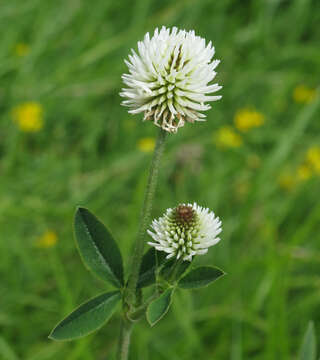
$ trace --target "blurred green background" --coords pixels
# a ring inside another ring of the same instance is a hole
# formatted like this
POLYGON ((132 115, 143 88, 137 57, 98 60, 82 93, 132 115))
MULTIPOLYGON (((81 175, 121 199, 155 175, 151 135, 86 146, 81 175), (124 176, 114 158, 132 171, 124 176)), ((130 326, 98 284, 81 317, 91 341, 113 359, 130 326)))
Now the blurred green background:
POLYGON ((223 222, 222 241, 205 255, 196 259, 199 264, 216 264, 229 274, 207 289, 191 292, 179 291, 166 318, 151 330, 144 320, 133 334, 131 359, 151 360, 231 359, 296 359, 303 334, 309 320, 313 319, 319 335, 320 305, 320 146, 320 110, 318 90, 320 74, 320 2, 309 0, 220 1, 198 0, 157 1, 65 0, 13 0, 0 2, 0 213, 0 360, 45 360, 57 359, 80 360, 113 359, 120 320, 116 315, 103 330, 82 340, 64 344, 47 340, 48 333, 58 321, 77 305, 104 289, 104 285, 92 277, 82 264, 73 240, 72 220, 76 205, 86 206, 105 222, 116 238, 125 258, 129 258, 136 232, 153 142, 158 129, 151 123, 143 123, 140 116, 131 116, 120 104, 121 74, 127 70, 123 60, 145 33, 163 25, 195 30, 198 35, 213 41, 220 64, 217 77, 223 97, 207 114, 207 122, 193 125, 188 124, 175 135, 170 134, 162 166, 152 217, 160 216, 166 208, 175 206, 180 202, 196 202, 214 210, 223 222))

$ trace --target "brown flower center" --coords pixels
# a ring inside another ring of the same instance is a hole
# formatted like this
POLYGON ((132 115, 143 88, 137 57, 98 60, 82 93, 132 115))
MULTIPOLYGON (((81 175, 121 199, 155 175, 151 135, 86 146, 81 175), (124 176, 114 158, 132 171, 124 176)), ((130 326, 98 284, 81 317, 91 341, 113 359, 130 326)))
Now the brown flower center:
POLYGON ((177 223, 183 226, 189 226, 194 223, 195 217, 195 212, 191 206, 184 205, 180 205, 175 209, 174 216, 176 223, 177 223))

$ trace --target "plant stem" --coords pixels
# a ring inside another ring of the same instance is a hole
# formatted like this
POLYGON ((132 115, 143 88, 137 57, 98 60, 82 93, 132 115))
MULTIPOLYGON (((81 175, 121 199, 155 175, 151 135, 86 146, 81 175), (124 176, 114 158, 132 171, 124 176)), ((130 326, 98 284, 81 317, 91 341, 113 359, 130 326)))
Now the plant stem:
MULTIPOLYGON (((130 305, 136 306, 136 290, 140 267, 143 254, 143 250, 145 241, 145 236, 148 225, 149 225, 153 199, 155 191, 157 180, 160 161, 164 148, 167 133, 164 130, 160 129, 158 135, 156 144, 149 172, 149 175, 142 209, 139 230, 132 259, 131 272, 128 280, 128 284, 126 292, 125 301, 130 305)), ((117 360, 128 360, 130 339, 133 325, 134 324, 124 317, 121 322, 120 336, 118 345, 117 360)))
POLYGON ((117 360, 127 360, 128 358, 130 341, 131 333, 133 325, 133 323, 125 319, 122 319, 121 324, 120 332, 120 336, 118 346, 117 356, 117 360))
POLYGON ((177 260, 174 264, 172 268, 170 278, 169 276, 169 281, 170 283, 174 280, 176 276, 180 266, 183 261, 183 258, 181 257, 180 256, 179 260, 177 260))
POLYGON ((149 226, 153 200, 156 186, 160 161, 164 148, 167 132, 160 128, 158 135, 154 152, 149 172, 149 175, 142 209, 139 229, 132 260, 132 264, 131 271, 128 282, 127 295, 126 299, 131 305, 135 305, 136 299, 136 289, 143 252, 147 227, 149 226))

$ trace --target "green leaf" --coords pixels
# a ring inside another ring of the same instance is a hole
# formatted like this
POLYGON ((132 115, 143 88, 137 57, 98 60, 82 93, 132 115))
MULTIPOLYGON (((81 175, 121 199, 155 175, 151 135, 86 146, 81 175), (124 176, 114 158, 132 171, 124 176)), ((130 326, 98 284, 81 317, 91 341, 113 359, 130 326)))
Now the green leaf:
POLYGON ((163 318, 163 317, 168 311, 171 304, 171 297, 173 292, 173 288, 169 288, 159 297, 155 300, 150 303, 147 309, 146 315, 147 319, 147 320, 151 326, 154 326, 157 322, 163 318))
POLYGON ((184 261, 180 263, 177 264, 178 268, 174 269, 175 265, 176 267, 177 259, 172 259, 165 263, 160 273, 161 277, 168 281, 169 279, 173 282, 177 281, 186 271, 191 264, 191 262, 189 261, 184 261), (172 280, 171 277, 174 271, 175 273, 174 277, 172 280))
POLYGON ((50 339, 57 340, 71 340, 85 336, 101 327, 112 315, 121 296, 119 291, 115 291, 102 294, 81 305, 58 324, 55 327, 49 336, 50 339))
POLYGON ((201 266, 191 270, 189 273, 180 279, 178 286, 185 289, 198 288, 203 287, 208 285, 212 282, 216 280, 226 274, 220 269, 215 267, 207 266, 201 266))
POLYGON ((141 263, 138 282, 137 286, 141 288, 146 287, 154 283, 155 281, 155 272, 157 268, 157 267, 161 265, 165 259, 166 254, 163 252, 156 251, 154 248, 150 248, 144 255, 141 263))
POLYGON ((87 209, 79 207, 76 212, 74 225, 75 229, 75 234, 80 253, 84 263, 92 272, 105 281, 109 281, 117 287, 121 287, 123 284, 123 267, 121 254, 118 247, 110 233, 102 223, 87 209))
POLYGON ((299 360, 316 360, 316 339, 314 325, 312 321, 310 321, 304 336, 302 344, 300 349, 299 360))

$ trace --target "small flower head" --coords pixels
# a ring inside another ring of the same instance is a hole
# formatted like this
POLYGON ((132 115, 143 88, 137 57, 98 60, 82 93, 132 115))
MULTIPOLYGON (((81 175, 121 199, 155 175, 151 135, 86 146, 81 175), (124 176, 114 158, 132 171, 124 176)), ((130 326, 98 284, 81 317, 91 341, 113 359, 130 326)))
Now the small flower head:
POLYGON ((54 231, 48 230, 42 236, 37 239, 36 246, 40 248, 50 248, 56 245, 58 239, 57 235, 54 231))
POLYGON ((152 137, 144 137, 146 138, 142 138, 138 141, 137 146, 140 151, 145 153, 149 153, 153 151, 155 147, 155 139, 152 137))
POLYGON ((255 127, 259 127, 264 124, 264 115, 261 113, 255 110, 247 109, 240 109, 235 115, 234 120, 235 126, 239 131, 246 132, 255 127))
POLYGON ((220 240, 218 236, 221 231, 221 222, 219 218, 207 208, 203 208, 195 203, 193 204, 182 204, 173 209, 169 208, 164 215, 157 220, 153 220, 151 227, 153 231, 148 230, 148 234, 153 238, 154 242, 147 242, 157 250, 167 252, 167 258, 177 257, 175 258, 180 259, 191 261, 193 256, 206 254, 209 247, 217 244, 220 240))
POLYGON ((320 146, 313 146, 309 148, 306 155, 306 160, 315 173, 320 175, 320 146))
POLYGON ((230 126, 224 126, 217 130, 218 131, 213 134, 213 141, 217 147, 222 148, 236 148, 241 146, 243 142, 242 139, 241 135, 235 132, 233 128, 230 126))
POLYGON ((20 130, 24 132, 37 132, 41 130, 43 126, 43 118, 42 114, 43 112, 41 104, 34 102, 28 102, 17 106, 13 109, 12 114, 14 122, 15 122, 20 130))
POLYGON ((138 54, 132 49, 132 55, 129 55, 129 61, 124 60, 129 69, 129 74, 125 74, 121 77, 127 88, 122 89, 121 96, 127 99, 121 103, 130 108, 129 113, 135 114, 144 112, 144 120, 151 120, 156 125, 169 132, 174 133, 187 122, 203 121, 206 116, 200 112, 210 109, 210 105, 204 103, 211 101, 219 100, 221 96, 206 95, 217 91, 222 87, 217 84, 209 84, 214 78, 216 74, 214 70, 219 63, 219 60, 212 60, 215 50, 210 41, 206 46, 205 39, 195 35, 194 31, 179 30, 175 27, 169 29, 162 27, 160 31, 156 29, 152 37, 147 33, 142 41, 138 42, 138 54))

